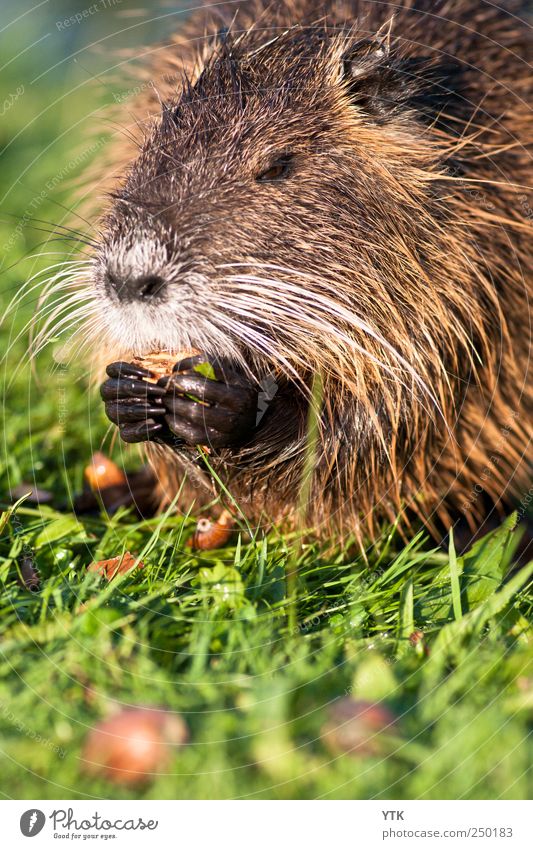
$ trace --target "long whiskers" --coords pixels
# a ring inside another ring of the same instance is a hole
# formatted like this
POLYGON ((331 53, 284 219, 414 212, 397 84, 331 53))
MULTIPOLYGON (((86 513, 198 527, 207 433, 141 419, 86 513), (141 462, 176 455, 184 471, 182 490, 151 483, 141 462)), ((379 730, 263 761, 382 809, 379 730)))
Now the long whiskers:
MULTIPOLYGON (((268 329, 270 338, 274 327, 279 340, 291 339, 300 345, 301 353, 291 349, 291 354, 300 367, 312 365, 304 359, 310 353, 305 347, 306 333, 318 338, 321 351, 320 358, 325 361, 328 350, 333 356, 327 364, 328 370, 336 372, 341 380, 348 378, 350 361, 352 366, 362 359, 400 383, 412 396, 415 390, 404 381, 406 374, 431 403, 431 407, 446 421, 441 405, 426 381, 389 341, 351 308, 317 290, 316 280, 312 289, 291 281, 300 278, 310 280, 307 275, 277 266, 264 264, 260 267, 266 271, 277 272, 277 277, 264 277, 253 274, 236 274, 225 278, 227 286, 231 288, 231 296, 224 297, 225 312, 231 312, 268 329), (374 352, 357 340, 356 334, 371 339, 374 344, 374 352), (387 353, 389 362, 376 354, 377 349, 387 353), (258 289, 261 293, 261 310, 257 306, 258 289)), ((351 375, 357 386, 359 376, 351 375)), ((243 264, 220 266, 225 269, 243 264)), ((222 280, 219 289, 225 287, 222 280)))

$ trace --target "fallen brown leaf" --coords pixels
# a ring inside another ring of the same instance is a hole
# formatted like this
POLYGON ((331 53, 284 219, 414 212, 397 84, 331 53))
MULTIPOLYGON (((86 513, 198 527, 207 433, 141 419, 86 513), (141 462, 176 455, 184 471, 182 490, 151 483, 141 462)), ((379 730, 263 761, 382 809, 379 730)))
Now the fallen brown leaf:
POLYGON ((108 559, 93 562, 88 567, 88 572, 96 572, 100 574, 108 580, 112 580, 117 575, 121 575, 131 571, 134 567, 144 568, 144 563, 138 560, 131 552, 126 552, 119 556, 108 559))

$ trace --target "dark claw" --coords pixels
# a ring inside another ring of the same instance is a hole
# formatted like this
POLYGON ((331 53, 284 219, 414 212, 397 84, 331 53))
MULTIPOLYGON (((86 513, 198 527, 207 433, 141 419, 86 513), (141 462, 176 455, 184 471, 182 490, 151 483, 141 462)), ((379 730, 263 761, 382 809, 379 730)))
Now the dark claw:
POLYGON ((206 362, 206 357, 201 355, 197 355, 193 356, 189 356, 177 362, 173 367, 172 371, 173 373, 178 372, 185 371, 193 369, 194 366, 204 362, 206 362))
POLYGON ((210 362, 214 370, 217 381, 224 383, 232 387, 250 390, 251 385, 249 380, 240 372, 238 372, 231 368, 227 362, 217 359, 215 359, 210 362))
POLYGON ((168 446, 177 451, 187 445, 185 441, 174 434, 166 424, 165 427, 158 433, 153 436, 150 441, 162 445, 168 446))
POLYGON ((163 425, 150 419, 134 424, 128 424, 120 426, 119 430, 122 440, 128 443, 135 443, 150 440, 152 436, 162 429, 163 425))
POLYGON ((150 406, 141 399, 131 399, 120 399, 113 401, 106 401, 105 406, 106 414, 111 421, 118 425, 134 422, 146 421, 150 417, 163 415, 166 410, 162 407, 150 406))
POLYGON ((148 377, 154 377, 154 374, 145 368, 123 361, 118 361, 108 365, 106 369, 107 375, 111 378, 135 377, 139 378, 148 377))
POLYGON ((238 428, 243 417, 220 406, 209 407, 184 398, 174 397, 166 400, 166 408, 170 415, 175 418, 182 418, 196 425, 203 425, 204 431, 210 428, 226 433, 232 433, 238 428))
POLYGON ((218 403, 230 410, 241 413, 255 403, 256 394, 253 390, 214 381, 197 374, 174 374, 167 385, 167 393, 191 394, 201 401, 209 403, 218 403))
POLYGON ((206 428, 205 425, 196 425, 182 419, 175 419, 170 416, 166 416, 165 419, 169 428, 174 435, 182 439, 190 445, 205 444, 212 447, 222 447, 228 444, 228 438, 227 434, 222 434, 211 428, 206 428))
MULTIPOLYGON (((243 374, 232 369, 226 361, 218 358, 208 358, 204 355, 195 355, 183 359, 177 362, 172 369, 173 375, 178 372, 183 372, 192 371, 202 377, 198 372, 194 372, 194 367, 199 364, 208 362, 213 369, 217 380, 233 387, 241 386, 243 388, 249 388, 249 382, 243 374)), ((173 376, 165 376, 166 379, 173 376)))
POLYGON ((121 378, 119 379, 110 379, 101 385, 100 390, 101 397, 104 401, 111 400, 117 400, 121 398, 144 398, 148 396, 154 397, 161 397, 165 395, 165 389, 151 383, 131 378, 121 378))

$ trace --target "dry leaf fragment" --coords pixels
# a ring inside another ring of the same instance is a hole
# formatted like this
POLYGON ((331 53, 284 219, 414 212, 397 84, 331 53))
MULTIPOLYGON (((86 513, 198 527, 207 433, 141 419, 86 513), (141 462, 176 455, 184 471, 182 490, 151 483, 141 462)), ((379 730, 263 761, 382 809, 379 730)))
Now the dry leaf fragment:
POLYGON ((119 556, 105 560, 96 561, 90 564, 88 568, 88 572, 96 572, 108 580, 112 580, 117 575, 125 574, 136 567, 140 568, 144 568, 144 563, 140 561, 133 555, 129 552, 126 552, 119 556))

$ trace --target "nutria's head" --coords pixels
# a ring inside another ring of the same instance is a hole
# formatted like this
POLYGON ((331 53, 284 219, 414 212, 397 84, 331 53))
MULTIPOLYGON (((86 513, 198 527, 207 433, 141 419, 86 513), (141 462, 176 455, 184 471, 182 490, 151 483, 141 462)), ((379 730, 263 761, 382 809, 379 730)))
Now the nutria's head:
MULTIPOLYGON (((486 336, 485 317, 495 299, 491 280, 480 274, 477 251, 465 238, 463 207, 455 210, 453 193, 447 182, 451 145, 441 113, 453 124, 460 74, 457 65, 444 65, 395 40, 389 26, 376 33, 330 30, 323 25, 273 32, 252 30, 235 37, 225 34, 195 80, 167 103, 115 196, 96 264, 96 287, 102 315, 112 338, 132 354, 160 347, 175 351, 192 348, 229 357, 253 368, 275 367, 290 376, 319 369, 359 400, 362 428, 397 431, 407 405, 418 404, 403 426, 418 436, 418 423, 431 409, 437 417, 455 400, 449 374, 466 381, 486 336)), ((452 164, 458 174, 460 152, 452 164)))

